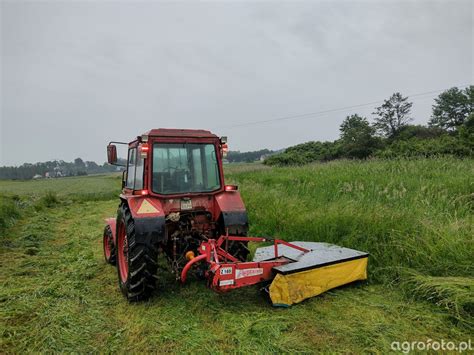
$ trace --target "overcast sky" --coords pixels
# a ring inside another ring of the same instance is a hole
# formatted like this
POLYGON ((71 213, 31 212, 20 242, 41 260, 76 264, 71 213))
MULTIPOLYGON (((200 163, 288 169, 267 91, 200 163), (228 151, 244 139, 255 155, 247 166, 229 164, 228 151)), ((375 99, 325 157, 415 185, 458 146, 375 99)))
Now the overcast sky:
MULTIPOLYGON (((340 124, 347 114, 358 113, 370 116, 374 105, 297 119, 234 127, 246 123, 379 101, 399 90, 404 96, 473 83, 473 1, 394 1, 212 2, 58 1, 1 1, 1 126, 0 165, 11 165, 55 159, 72 160, 77 157, 102 162, 106 159, 105 146, 111 139, 128 141, 151 128, 166 127, 210 129, 219 135, 228 135, 230 150, 276 149, 312 140, 332 140, 338 137, 340 124)), ((413 116, 416 123, 426 123, 430 115, 434 94, 413 98, 413 116)))

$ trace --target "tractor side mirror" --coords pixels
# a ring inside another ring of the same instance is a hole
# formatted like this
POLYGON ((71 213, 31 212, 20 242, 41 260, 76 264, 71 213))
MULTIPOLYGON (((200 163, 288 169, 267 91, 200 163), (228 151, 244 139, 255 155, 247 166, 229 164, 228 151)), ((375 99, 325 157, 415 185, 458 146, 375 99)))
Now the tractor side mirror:
POLYGON ((107 155, 108 163, 112 165, 116 164, 117 162, 117 150, 116 145, 110 144, 107 147, 107 155))

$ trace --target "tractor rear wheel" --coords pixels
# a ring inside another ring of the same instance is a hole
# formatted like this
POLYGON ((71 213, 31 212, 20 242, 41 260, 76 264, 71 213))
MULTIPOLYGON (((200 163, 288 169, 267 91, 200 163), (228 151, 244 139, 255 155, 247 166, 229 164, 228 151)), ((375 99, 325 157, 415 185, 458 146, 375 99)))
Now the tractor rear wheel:
MULTIPOLYGON (((235 241, 231 240, 232 241, 225 242, 223 246, 226 251, 241 261, 247 261, 250 251, 248 248, 248 242, 239 241, 235 241)), ((237 233, 231 230, 229 231, 227 229, 224 225, 222 216, 219 221, 219 236, 225 235, 229 232, 229 234, 232 235, 243 236, 247 236, 247 232, 243 232, 237 233)))
POLYGON ((112 265, 116 265, 116 255, 112 232, 111 228, 108 224, 104 229, 103 238, 103 245, 104 257, 106 262, 112 265))
POLYGON ((119 285, 122 292, 129 301, 138 301, 148 299, 151 295, 155 287, 158 251, 156 246, 149 243, 135 233, 135 224, 130 211, 126 203, 122 203, 118 210, 117 225, 117 240, 116 255, 119 285))

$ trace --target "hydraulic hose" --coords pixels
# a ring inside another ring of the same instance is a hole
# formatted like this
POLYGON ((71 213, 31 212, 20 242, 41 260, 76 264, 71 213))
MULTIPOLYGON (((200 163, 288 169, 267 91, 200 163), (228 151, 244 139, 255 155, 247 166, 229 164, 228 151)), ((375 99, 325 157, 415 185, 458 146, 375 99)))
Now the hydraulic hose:
POLYGON ((183 269, 181 273, 181 283, 185 284, 187 273, 192 266, 194 264, 202 260, 206 259, 206 256, 208 255, 202 254, 196 257, 195 257, 188 262, 183 269))

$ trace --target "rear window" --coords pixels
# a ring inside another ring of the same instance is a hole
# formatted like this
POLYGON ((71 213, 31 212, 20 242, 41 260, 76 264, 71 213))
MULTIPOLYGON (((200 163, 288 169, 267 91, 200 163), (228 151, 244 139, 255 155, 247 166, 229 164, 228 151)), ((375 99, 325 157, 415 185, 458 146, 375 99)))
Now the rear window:
POLYGON ((185 144, 155 143, 153 146, 153 192, 161 194, 172 194, 202 192, 209 192, 217 190, 221 187, 219 171, 215 146, 212 144, 185 144))

